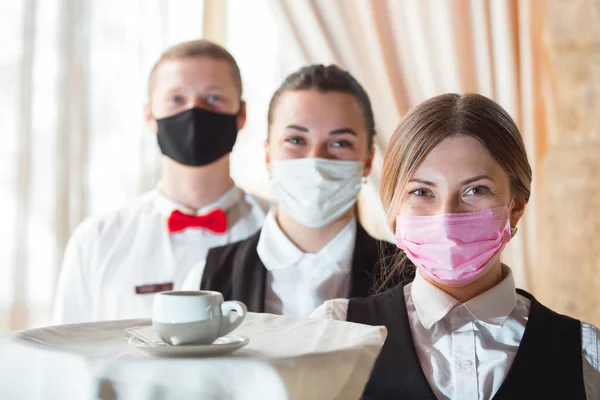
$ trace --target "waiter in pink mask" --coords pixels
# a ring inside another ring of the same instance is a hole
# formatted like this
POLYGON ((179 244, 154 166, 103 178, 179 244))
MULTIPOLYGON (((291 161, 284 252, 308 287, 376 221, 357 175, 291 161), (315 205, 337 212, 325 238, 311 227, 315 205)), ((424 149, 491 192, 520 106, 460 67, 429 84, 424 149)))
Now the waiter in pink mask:
POLYGON ((75 231, 67 247, 58 286, 54 310, 54 324, 150 317, 153 297, 156 292, 180 289, 182 282, 194 265, 205 258, 209 249, 246 238, 261 227, 266 211, 266 205, 236 187, 230 176, 229 157, 239 131, 246 122, 246 106, 242 98, 242 83, 239 69, 233 57, 222 47, 202 39, 178 44, 166 50, 154 66, 149 79, 149 98, 145 110, 146 126, 156 136, 162 155, 160 181, 156 188, 116 211, 88 218, 75 231))
POLYGON ((375 297, 331 300, 314 312, 313 317, 325 317, 388 327, 388 336, 364 392, 363 399, 591 399, 600 400, 600 332, 596 327, 550 310, 525 291, 516 289, 511 268, 501 263, 501 252, 514 235, 529 200, 532 174, 521 135, 511 117, 496 102, 476 94, 446 94, 429 99, 408 114, 390 140, 385 156, 382 174, 381 197, 396 235, 397 246, 403 251, 390 266, 387 276, 399 276, 410 260, 419 270, 412 283, 395 287, 375 297))

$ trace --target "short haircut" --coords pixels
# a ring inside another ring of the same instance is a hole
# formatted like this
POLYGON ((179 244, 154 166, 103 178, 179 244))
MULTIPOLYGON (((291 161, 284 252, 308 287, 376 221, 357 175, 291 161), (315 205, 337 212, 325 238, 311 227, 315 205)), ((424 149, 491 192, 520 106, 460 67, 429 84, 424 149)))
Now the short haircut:
POLYGON ((242 82, 240 70, 233 56, 224 48, 208 40, 200 39, 180 43, 173 46, 164 51, 151 70, 148 82, 148 97, 151 98, 154 85, 156 72, 159 66, 166 61, 194 57, 206 57, 211 59, 224 61, 231 66, 232 74, 232 78, 240 93, 240 98, 242 94, 242 82))

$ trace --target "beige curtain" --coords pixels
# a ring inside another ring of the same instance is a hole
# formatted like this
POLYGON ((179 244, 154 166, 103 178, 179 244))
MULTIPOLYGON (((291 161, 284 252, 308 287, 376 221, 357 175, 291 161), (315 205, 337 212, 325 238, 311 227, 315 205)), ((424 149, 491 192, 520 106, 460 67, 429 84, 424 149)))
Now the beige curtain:
MULTIPOLYGON (((523 134, 535 174, 545 145, 545 124, 543 86, 544 66, 541 51, 541 2, 533 0, 349 0, 271 0, 282 33, 281 44, 289 71, 308 63, 338 64, 353 73, 370 93, 376 115, 379 135, 377 139, 378 161, 370 179, 370 186, 361 197, 361 220, 374 236, 391 238, 377 193, 382 151, 396 126, 411 107, 434 95, 447 92, 478 92, 497 100, 516 120, 523 134)), ((505 253, 507 262, 513 269, 519 286, 527 288, 529 268, 535 258, 536 186, 519 232, 505 253)))
POLYGON ((538 262, 534 269, 536 279, 532 288, 542 301, 555 310, 600 326, 600 235, 600 183, 597 178, 600 166, 600 0, 548 0, 546 4, 544 37, 549 61, 549 79, 551 83, 547 96, 551 99, 552 117, 548 125, 549 131, 546 154, 539 174, 543 178, 539 197, 538 244, 538 262))

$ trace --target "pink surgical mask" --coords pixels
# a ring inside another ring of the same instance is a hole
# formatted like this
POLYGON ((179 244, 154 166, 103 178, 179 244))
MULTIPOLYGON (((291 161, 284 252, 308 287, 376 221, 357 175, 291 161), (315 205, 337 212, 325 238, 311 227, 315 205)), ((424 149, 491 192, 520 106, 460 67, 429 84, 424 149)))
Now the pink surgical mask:
POLYGON ((508 208, 504 206, 475 212, 444 214, 429 216, 397 216, 396 223, 396 244, 417 267, 422 274, 446 286, 460 287, 468 284, 485 275, 494 264, 505 246, 511 240, 511 229, 508 208))

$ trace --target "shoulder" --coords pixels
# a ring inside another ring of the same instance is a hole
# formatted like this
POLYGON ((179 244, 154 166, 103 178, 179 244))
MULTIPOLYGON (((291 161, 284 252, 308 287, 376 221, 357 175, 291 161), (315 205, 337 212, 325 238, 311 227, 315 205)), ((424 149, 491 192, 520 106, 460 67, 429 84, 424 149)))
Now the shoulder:
POLYGON ((257 246, 261 231, 260 230, 245 239, 220 246, 211 248, 208 252, 203 270, 206 277, 227 276, 235 273, 242 267, 250 265, 252 260, 258 258, 257 251, 257 246))
POLYGON ((387 302, 394 299, 398 296, 405 297, 405 287, 401 285, 397 285, 397 286, 384 292, 372 296, 364 297, 358 297, 350 299, 334 299, 326 301, 311 314, 311 318, 340 320, 347 321, 348 319, 348 312, 351 301, 354 307, 366 308, 373 310, 373 307, 377 307, 382 305, 382 302, 387 302))
POLYGON ((330 319, 337 320, 346 321, 347 317, 347 313, 349 301, 348 299, 335 299, 327 301, 316 309, 313 312, 310 317, 320 319, 330 319))
MULTIPOLYGON (((547 315, 552 316, 553 320, 568 325, 570 330, 575 328, 580 329, 582 359, 584 382, 586 388, 587 398, 600 399, 600 330, 593 325, 556 312, 542 305, 530 294, 522 290, 518 289, 518 299, 516 307, 522 309, 521 313, 530 317, 529 312, 537 305, 538 311, 543 310, 547 315)), ((561 330, 551 326, 551 331, 546 333, 551 335, 561 330)))
POLYGON ((209 249, 209 255, 216 256, 230 256, 242 251, 245 251, 249 249, 256 249, 262 230, 260 229, 244 239, 229 243, 209 249))
POLYGON ((259 258, 256 249, 261 230, 248 237, 248 238, 220 246, 211 248, 208 252, 205 262, 202 269, 202 275, 201 280, 203 288, 212 288, 215 283, 226 281, 235 281, 241 284, 246 283, 247 275, 256 272, 261 273, 256 268, 256 262, 259 258))
POLYGON ((116 237, 123 227, 128 226, 138 218, 152 211, 153 199, 153 193, 149 192, 137 198, 123 207, 102 213, 92 215, 86 218, 73 232, 69 241, 70 245, 84 245, 90 242, 94 242, 105 238, 116 237))
POLYGON ((249 233, 252 233, 261 227, 269 209, 269 203, 262 199, 254 195, 246 193, 240 188, 235 188, 241 193, 238 201, 228 212, 228 217, 231 218, 232 224, 229 228, 232 234, 232 240, 238 240, 247 237, 249 233))
POLYGON ((262 213, 264 216, 273 205, 270 201, 251 193, 244 192, 244 198, 247 203, 250 204, 255 212, 262 213))

